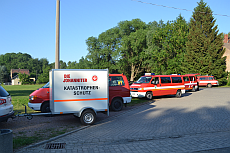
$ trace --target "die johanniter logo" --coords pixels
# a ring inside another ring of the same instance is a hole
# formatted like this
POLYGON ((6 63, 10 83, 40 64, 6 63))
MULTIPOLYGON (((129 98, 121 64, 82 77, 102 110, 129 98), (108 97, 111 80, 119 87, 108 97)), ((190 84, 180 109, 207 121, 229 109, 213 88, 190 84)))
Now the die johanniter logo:
POLYGON ((97 81, 98 79, 98 78, 95 74, 92 78, 93 81, 97 81))

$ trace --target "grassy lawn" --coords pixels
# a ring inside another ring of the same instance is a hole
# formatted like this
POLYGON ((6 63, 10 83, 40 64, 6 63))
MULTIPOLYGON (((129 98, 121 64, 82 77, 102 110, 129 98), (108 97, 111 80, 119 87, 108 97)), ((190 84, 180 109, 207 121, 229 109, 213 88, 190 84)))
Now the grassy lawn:
MULTIPOLYGON (((40 84, 42 85, 1 85, 10 93, 12 100, 12 105, 13 103, 15 113, 19 112, 23 112, 25 111, 25 107, 22 105, 28 105, 29 99, 29 95, 34 91, 39 88, 43 86, 45 84, 40 84)), ((27 112, 30 113, 35 112, 28 107, 27 108, 27 112)))
POLYGON ((145 102, 150 101, 145 98, 132 98, 131 103, 128 104, 129 106, 133 106, 139 104, 141 104, 145 102))
POLYGON ((49 128, 51 129, 47 129, 42 131, 34 132, 36 133, 32 136, 29 136, 29 137, 22 134, 22 136, 17 136, 17 137, 13 139, 13 149, 15 149, 34 143, 47 139, 49 139, 56 136, 63 134, 67 132, 67 129, 61 129, 49 128), (46 133, 48 132, 49 134, 46 133))

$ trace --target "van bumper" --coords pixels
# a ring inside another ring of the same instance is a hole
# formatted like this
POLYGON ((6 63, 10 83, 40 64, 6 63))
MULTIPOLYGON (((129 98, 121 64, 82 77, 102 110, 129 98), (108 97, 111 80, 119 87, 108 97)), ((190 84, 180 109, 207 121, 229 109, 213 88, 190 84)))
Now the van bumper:
POLYGON ((40 111, 41 107, 41 104, 43 103, 32 103, 28 102, 28 107, 34 110, 39 111, 40 111))
POLYGON ((181 93, 184 94, 185 94, 185 89, 181 89, 181 93))
POLYGON ((142 98, 146 96, 146 92, 132 92, 131 90, 130 94, 132 98, 133 97, 142 98))
POLYGON ((122 97, 123 99, 123 103, 130 103, 132 98, 133 97, 122 97))

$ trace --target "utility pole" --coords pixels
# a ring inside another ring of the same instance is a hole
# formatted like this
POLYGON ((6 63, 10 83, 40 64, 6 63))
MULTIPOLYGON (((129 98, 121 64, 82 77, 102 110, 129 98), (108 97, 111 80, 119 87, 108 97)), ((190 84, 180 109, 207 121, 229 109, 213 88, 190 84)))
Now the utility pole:
POLYGON ((56 3, 56 44, 55 59, 55 69, 59 69, 60 66, 59 61, 59 48, 60 44, 59 46, 60 40, 60 33, 59 35, 60 31, 60 0, 57 0, 56 3))

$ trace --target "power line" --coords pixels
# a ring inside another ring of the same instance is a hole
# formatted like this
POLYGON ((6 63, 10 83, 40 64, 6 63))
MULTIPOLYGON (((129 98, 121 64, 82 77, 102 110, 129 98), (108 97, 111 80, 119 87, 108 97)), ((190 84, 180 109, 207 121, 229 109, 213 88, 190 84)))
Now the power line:
MULTIPOLYGON (((152 5, 164 7, 169 8, 180 10, 188 11, 192 11, 194 10, 190 10, 179 8, 173 7, 162 5, 155 4, 146 2, 144 2, 136 0, 131 0, 134 1, 141 3, 152 5)), ((226 15, 218 14, 216 14, 204 12, 197 11, 200 13, 209 14, 221 16, 230 17, 230 16, 226 15)))

